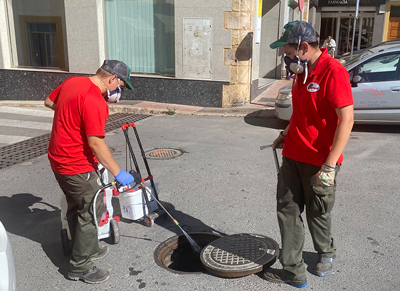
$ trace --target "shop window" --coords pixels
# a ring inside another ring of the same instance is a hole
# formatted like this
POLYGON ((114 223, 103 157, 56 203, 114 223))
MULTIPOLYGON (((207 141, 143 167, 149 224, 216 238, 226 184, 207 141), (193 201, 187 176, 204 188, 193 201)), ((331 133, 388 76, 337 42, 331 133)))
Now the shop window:
POLYGON ((329 36, 331 36, 336 42, 335 38, 335 34, 337 23, 337 19, 335 18, 322 18, 321 21, 321 27, 319 43, 320 41, 320 47, 322 47, 324 42, 327 38, 329 36))
POLYGON ((14 67, 56 68, 65 69, 64 42, 63 20, 64 16, 64 9, 63 0, 32 0, 28 1, 18 0, 7 1, 7 10, 12 56, 12 63, 14 67))
POLYGON ((372 17, 366 17, 362 18, 362 27, 361 38, 360 49, 368 48, 368 47, 372 46, 372 42, 374 23, 374 18, 372 17))
POLYGON ((107 59, 118 59, 124 61, 130 66, 133 73, 143 73, 173 75, 175 74, 175 52, 174 5, 174 0, 105 0, 106 41, 107 43, 107 59))

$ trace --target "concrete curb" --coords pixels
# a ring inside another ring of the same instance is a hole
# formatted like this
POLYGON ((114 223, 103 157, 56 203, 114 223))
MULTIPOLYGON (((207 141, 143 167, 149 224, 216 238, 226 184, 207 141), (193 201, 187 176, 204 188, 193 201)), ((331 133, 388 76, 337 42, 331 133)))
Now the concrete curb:
MULTIPOLYGON (((176 104, 158 103, 154 102, 142 101, 125 100, 115 104, 109 104, 109 108, 110 114, 115 113, 149 114, 150 115, 185 115, 208 116, 235 117, 244 117, 248 116, 257 117, 269 117, 274 116, 274 109, 271 105, 251 104, 247 104, 241 107, 224 108, 204 107, 192 106, 176 104)), ((41 108, 46 109, 42 101, 0 101, 0 106, 23 107, 41 108)))

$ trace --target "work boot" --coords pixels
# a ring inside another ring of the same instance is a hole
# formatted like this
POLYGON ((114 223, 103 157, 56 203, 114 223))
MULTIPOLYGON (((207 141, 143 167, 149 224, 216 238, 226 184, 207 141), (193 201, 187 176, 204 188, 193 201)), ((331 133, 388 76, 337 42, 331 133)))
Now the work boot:
POLYGON ((331 274, 333 270, 333 259, 337 256, 335 256, 328 258, 324 258, 319 255, 318 261, 316 266, 315 271, 317 275, 322 277, 327 276, 331 274))
POLYGON ((99 247, 99 250, 97 255, 95 256, 97 257, 93 257, 92 260, 93 261, 99 260, 103 258, 108 254, 109 250, 107 246, 102 245, 102 246, 99 247))
POLYGON ((68 277, 72 280, 76 280, 74 281, 81 280, 90 284, 97 284, 105 281, 109 279, 110 275, 109 271, 98 269, 95 265, 92 269, 82 272, 68 272, 68 277))
POLYGON ((301 288, 305 287, 307 284, 307 279, 301 279, 291 278, 290 273, 282 269, 275 269, 269 268, 264 271, 263 275, 266 280, 270 282, 275 283, 281 284, 283 283, 288 284, 294 287, 301 288))

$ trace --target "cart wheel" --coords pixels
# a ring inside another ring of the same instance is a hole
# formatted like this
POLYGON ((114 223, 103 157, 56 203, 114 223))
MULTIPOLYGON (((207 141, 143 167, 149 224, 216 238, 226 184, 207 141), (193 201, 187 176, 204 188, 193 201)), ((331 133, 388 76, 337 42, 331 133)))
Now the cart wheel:
POLYGON ((144 219, 144 225, 148 227, 152 227, 154 224, 154 220, 148 216, 145 216, 144 219))
POLYGON ((71 253, 70 242, 68 238, 67 229, 61 229, 61 240, 63 252, 64 256, 69 256, 71 253))
POLYGON ((114 244, 118 244, 120 240, 120 235, 118 223, 115 219, 111 219, 113 220, 110 220, 111 232, 111 237, 112 241, 114 244))

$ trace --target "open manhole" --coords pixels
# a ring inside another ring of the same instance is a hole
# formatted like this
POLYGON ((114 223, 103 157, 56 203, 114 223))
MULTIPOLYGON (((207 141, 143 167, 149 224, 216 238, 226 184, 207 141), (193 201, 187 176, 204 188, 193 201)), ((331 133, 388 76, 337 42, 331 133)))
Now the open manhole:
POLYGON ((270 266, 275 262, 279 255, 279 247, 276 241, 268 237, 256 234, 236 234, 234 235, 225 236, 212 242, 203 249, 200 256, 201 261, 206 270, 215 275, 223 277, 239 277, 261 272, 266 265, 270 266))
POLYGON ((155 149, 148 151, 145 152, 145 156, 150 159, 160 159, 158 160, 167 159, 172 159, 180 156, 184 154, 185 153, 184 151, 180 149, 169 148, 166 148, 162 149, 155 149))
MULTIPOLYGON (((156 262, 159 266, 168 270, 174 273, 181 274, 201 273, 205 271, 199 257, 195 255, 189 242, 184 235, 172 237, 161 243, 156 249, 154 253, 154 257, 156 262)), ((212 233, 189 233, 190 237, 202 248, 203 248, 213 241, 222 237, 221 235, 212 233)))

